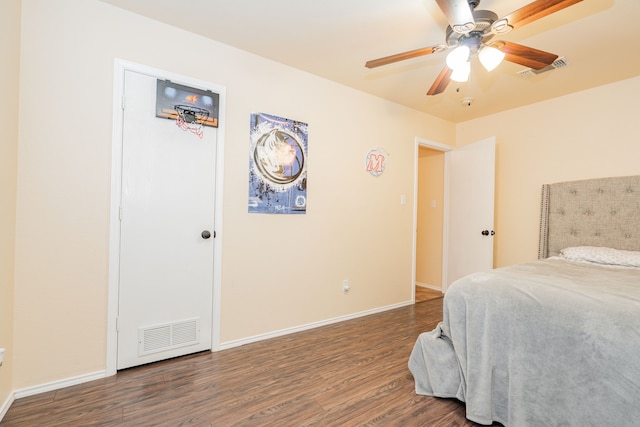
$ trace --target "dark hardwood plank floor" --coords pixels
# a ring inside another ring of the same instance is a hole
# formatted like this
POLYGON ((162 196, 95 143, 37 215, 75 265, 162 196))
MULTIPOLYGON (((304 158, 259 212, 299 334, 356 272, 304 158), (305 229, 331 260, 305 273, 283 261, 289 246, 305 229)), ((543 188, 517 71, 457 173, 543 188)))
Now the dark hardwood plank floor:
POLYGON ((437 298, 443 298, 443 292, 435 290, 421 286, 415 286, 415 303, 426 301, 437 298))
POLYGON ((442 317, 442 297, 410 306, 214 353, 205 352, 125 370, 112 377, 16 400, 0 423, 2 427, 25 426, 320 426, 475 426, 465 416, 464 404, 454 399, 441 399, 415 395, 413 377, 407 367, 408 358, 418 334, 432 329, 442 317))

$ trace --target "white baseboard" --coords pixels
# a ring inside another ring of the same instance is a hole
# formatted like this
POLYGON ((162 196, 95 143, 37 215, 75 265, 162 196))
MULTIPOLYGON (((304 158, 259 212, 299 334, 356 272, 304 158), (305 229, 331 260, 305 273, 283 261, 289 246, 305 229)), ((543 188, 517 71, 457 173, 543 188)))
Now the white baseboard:
POLYGON ((419 282, 416 282, 416 286, 417 286, 430 289, 433 290, 442 292, 441 291, 443 290, 441 288, 436 286, 419 282))
POLYGON ((0 408, 0 421, 3 419, 13 402, 17 399, 67 387, 95 380, 105 378, 107 373, 103 371, 96 372, 83 375, 62 380, 55 381, 35 386, 25 388, 17 390, 10 394, 0 408))
POLYGON ((15 393, 11 393, 0 408, 0 421, 3 421, 2 420, 8 411, 11 405, 15 400, 15 393))
POLYGON ((14 391, 15 399, 34 395, 67 387, 91 381, 104 378, 107 376, 105 371, 99 371, 87 374, 62 380, 55 381, 35 386, 25 388, 14 391))
POLYGON ((213 351, 228 349, 268 339, 303 331, 357 318, 390 310, 414 304, 410 301, 378 308, 348 315, 311 323, 299 326, 245 338, 221 343, 219 347, 213 351))

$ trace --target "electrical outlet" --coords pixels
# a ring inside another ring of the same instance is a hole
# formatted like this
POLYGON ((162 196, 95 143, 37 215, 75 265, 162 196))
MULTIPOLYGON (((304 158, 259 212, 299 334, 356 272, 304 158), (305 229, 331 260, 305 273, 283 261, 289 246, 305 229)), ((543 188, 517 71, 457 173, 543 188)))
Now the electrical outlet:
POLYGON ((342 288, 344 293, 345 292, 346 293, 350 291, 350 284, 348 279, 344 279, 342 283, 342 288))

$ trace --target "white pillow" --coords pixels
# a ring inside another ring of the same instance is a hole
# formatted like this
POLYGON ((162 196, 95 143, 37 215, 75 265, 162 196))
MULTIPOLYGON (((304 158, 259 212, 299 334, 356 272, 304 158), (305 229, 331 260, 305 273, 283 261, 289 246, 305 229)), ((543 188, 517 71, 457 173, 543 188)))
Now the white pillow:
POLYGON ((565 258, 570 260, 597 263, 599 264, 640 267, 640 252, 636 251, 621 250, 612 248, 604 247, 581 246, 577 247, 571 247, 561 250, 561 255, 565 258))

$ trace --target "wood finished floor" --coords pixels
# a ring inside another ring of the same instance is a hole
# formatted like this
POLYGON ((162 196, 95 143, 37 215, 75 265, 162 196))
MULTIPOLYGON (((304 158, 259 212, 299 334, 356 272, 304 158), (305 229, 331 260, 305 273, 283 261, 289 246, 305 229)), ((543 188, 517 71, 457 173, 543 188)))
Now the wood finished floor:
POLYGON ((214 353, 205 352, 125 370, 112 377, 16 400, 0 423, 1 427, 28 426, 321 426, 417 426, 441 427, 478 425, 465 419, 464 404, 454 399, 441 399, 415 395, 413 377, 406 366, 418 333, 432 329, 442 317, 442 297, 414 305, 214 353))
POLYGON ((430 300, 435 298, 439 298, 443 297, 443 292, 435 290, 421 286, 415 286, 415 301, 416 303, 430 300))

